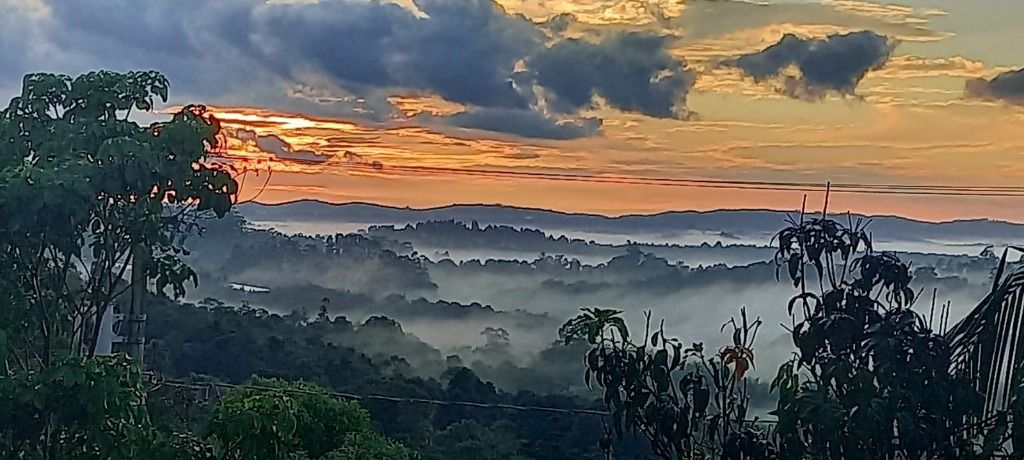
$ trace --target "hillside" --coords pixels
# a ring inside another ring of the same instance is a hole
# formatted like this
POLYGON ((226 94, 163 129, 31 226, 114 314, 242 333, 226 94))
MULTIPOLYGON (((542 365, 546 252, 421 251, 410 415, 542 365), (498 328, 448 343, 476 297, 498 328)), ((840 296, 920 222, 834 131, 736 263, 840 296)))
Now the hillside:
MULTIPOLYGON (((505 225, 540 229, 555 232, 632 236, 639 240, 652 236, 669 236, 690 233, 703 234, 725 240, 766 243, 794 212, 763 210, 678 211, 646 215, 606 216, 594 214, 567 213, 549 210, 512 207, 499 205, 456 205, 426 209, 398 208, 364 203, 334 204, 318 201, 304 200, 273 205, 251 203, 239 206, 240 212, 250 221, 276 223, 347 224, 400 225, 417 222, 451 220, 468 223, 474 221, 482 225, 505 225)), ((1024 238, 1024 224, 987 220, 963 220, 944 222, 928 222, 893 216, 868 216, 852 214, 834 217, 843 220, 871 219, 870 230, 877 242, 939 242, 951 245, 1011 245, 1024 238)))

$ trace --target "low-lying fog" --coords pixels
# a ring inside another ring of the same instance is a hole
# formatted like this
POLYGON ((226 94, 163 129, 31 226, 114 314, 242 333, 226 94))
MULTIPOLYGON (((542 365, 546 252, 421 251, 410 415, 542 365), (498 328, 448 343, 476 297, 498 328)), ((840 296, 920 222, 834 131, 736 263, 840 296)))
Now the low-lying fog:
MULTIPOLYGON (((673 233, 623 234, 591 232, 553 228, 539 228, 554 238, 563 237, 610 245, 623 245, 636 242, 657 245, 697 246, 704 244, 770 246, 774 233, 760 233, 748 235, 737 235, 720 232, 689 231, 673 233)), ((1005 246, 1013 242, 1001 241, 985 241, 980 237, 965 236, 955 239, 878 239, 874 242, 877 250, 950 255, 977 255, 990 246, 1005 246)), ((345 223, 329 222, 251 221, 254 228, 273 229, 289 235, 331 235, 337 233, 366 233, 370 228, 382 224, 365 222, 351 222, 345 223)), ((422 254, 434 260, 449 258, 456 261, 477 259, 484 260, 491 258, 498 259, 534 260, 541 252, 491 251, 473 251, 450 248, 424 246, 419 249, 422 254)), ((587 263, 601 263, 608 259, 588 258, 587 263)), ((728 263, 720 260, 708 260, 706 264, 728 263)), ((702 264, 691 261, 692 266, 702 264)))
MULTIPOLYGON (((785 308, 796 291, 785 279, 777 280, 768 238, 747 239, 721 234, 686 232, 674 236, 610 235, 580 232, 521 232, 517 229, 478 227, 448 222, 415 227, 295 222, 250 222, 244 231, 231 227, 239 222, 221 224, 190 244, 206 248, 194 262, 204 278, 193 300, 210 297, 285 314, 297 309, 314 316, 320 305, 357 323, 379 314, 395 319, 421 349, 423 373, 433 373, 447 355, 456 354, 464 361, 492 370, 500 366, 513 366, 504 379, 480 372, 507 385, 528 368, 535 370, 551 360, 558 327, 585 307, 621 308, 628 322, 638 332, 644 325, 644 311, 651 311, 655 326, 663 320, 666 333, 687 342, 704 342, 715 349, 728 339, 719 328, 745 306, 750 316, 765 320, 758 338, 756 375, 768 379, 793 350, 783 324, 791 324, 785 308), (230 282, 269 288, 270 293, 246 293, 230 289, 230 282), (304 235, 338 235, 328 238, 304 235)), ((876 245, 883 250, 896 250, 917 270, 916 287, 922 294, 915 307, 928 317, 934 288, 938 305, 951 302, 950 324, 964 315, 986 294, 997 260, 979 244, 919 241, 908 243, 889 241, 876 245)), ((566 386, 581 384, 575 368, 544 371, 547 379, 562 371, 566 386)), ((363 343, 383 356, 413 351, 363 343)))

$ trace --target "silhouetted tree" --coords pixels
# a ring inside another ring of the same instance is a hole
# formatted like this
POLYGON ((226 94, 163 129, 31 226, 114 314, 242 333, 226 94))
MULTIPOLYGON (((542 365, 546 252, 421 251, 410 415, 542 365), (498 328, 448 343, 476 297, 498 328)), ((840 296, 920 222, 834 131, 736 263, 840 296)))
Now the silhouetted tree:
POLYGON ((781 366, 772 387, 779 392, 777 429, 782 452, 786 458, 889 459, 988 458, 1001 447, 1006 429, 1005 420, 994 420, 994 425, 981 436, 967 424, 982 411, 981 399, 967 378, 951 374, 951 351, 947 339, 935 333, 912 308, 916 296, 910 285, 912 277, 909 267, 893 255, 875 252, 862 222, 847 226, 830 219, 801 216, 777 235, 777 273, 785 272, 799 291, 787 307, 793 319, 791 334, 798 352, 795 358, 781 366))
POLYGON ((585 379, 589 387, 593 381, 603 390, 603 400, 611 414, 611 431, 601 443, 606 452, 611 450, 613 432, 620 441, 626 431, 645 437, 656 455, 667 460, 703 458, 740 459, 772 459, 776 454, 765 427, 747 418, 749 402, 746 374, 753 365, 753 344, 761 320, 750 322, 743 310, 740 321, 733 320, 722 327, 732 327, 732 344, 711 355, 706 355, 702 344, 683 345, 678 339, 667 337, 663 328, 651 332, 649 314, 645 334, 634 342, 618 311, 592 308, 565 324, 560 330, 560 336, 567 342, 586 340, 592 347, 586 355, 585 379))

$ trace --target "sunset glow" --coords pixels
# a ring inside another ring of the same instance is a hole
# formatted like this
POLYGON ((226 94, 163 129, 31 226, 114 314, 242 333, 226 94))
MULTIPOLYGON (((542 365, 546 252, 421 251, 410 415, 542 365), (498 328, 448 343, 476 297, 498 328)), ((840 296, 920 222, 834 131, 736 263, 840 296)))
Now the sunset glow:
MULTIPOLYGON (((994 91, 990 82, 1024 65, 1009 44, 1015 26, 1007 19, 1024 13, 1020 2, 1001 0, 982 10, 949 0, 765 2, 728 1, 698 2, 609 0, 564 1, 476 0, 462 4, 438 0, 385 2, 346 0, 326 2, 269 2, 229 11, 253 16, 244 35, 232 35, 207 23, 194 25, 217 46, 189 46, 179 58, 209 70, 171 79, 177 102, 199 100, 212 106, 232 138, 226 160, 247 173, 274 171, 270 179, 247 180, 242 195, 269 202, 298 200, 359 201, 418 207, 477 202, 615 214, 644 213, 678 209, 757 208, 793 209, 801 205, 804 192, 651 185, 651 178, 808 183, 819 189, 827 183, 1015 187, 1024 182, 1021 96, 994 91), (378 18, 380 35, 323 53, 300 45, 322 25, 312 18, 337 14, 338 29, 318 31, 327 42, 345 43, 361 18, 378 18), (825 50, 821 62, 767 53, 787 39, 790 46, 825 50), (536 178, 534 172, 620 178, 613 180, 536 178), (446 168, 509 171, 505 174, 426 171, 409 168, 446 168), (266 18, 277 18, 291 28, 267 27, 266 18)), ((993 218, 1024 221, 1018 197, 847 193, 836 190, 834 208, 930 219, 993 218)), ((90 67, 105 63, 101 48, 76 49, 73 60, 54 44, 42 39, 31 46, 72 70, 91 55, 90 67)), ((20 17, 41 31, 60 26, 60 12, 35 1, 17 5, 20 17)), ((171 61, 125 51, 116 64, 168 69, 171 61)), ((50 65, 13 59, 26 69, 50 65)))
MULTIPOLYGON (((1024 179, 1024 170, 1005 161, 1020 154, 1018 119, 1013 118, 992 126, 978 113, 1013 114, 1013 109, 989 103, 952 102, 949 107, 930 109, 907 107, 843 107, 845 123, 837 120, 831 124, 790 124, 756 120, 654 122, 635 116, 606 114, 603 140, 548 141, 524 140, 440 127, 365 124, 252 109, 217 108, 215 113, 227 128, 281 137, 296 150, 313 150, 329 159, 317 164, 281 158, 232 137, 231 154, 249 159, 242 162, 251 170, 274 169, 270 185, 260 195, 260 201, 281 202, 309 198, 330 201, 366 201, 400 206, 431 207, 454 203, 477 202, 614 214, 645 213, 676 209, 761 208, 793 209, 799 206, 804 193, 785 191, 773 192, 570 181, 557 182, 521 177, 474 177, 469 175, 388 171, 388 166, 459 168, 498 168, 513 171, 539 171, 623 175, 645 178, 691 178, 796 180, 807 182, 850 181, 881 184, 893 183, 1012 186, 1024 179), (385 167, 379 171, 358 166, 376 161, 385 167)), ((1015 198, 837 195, 831 200, 838 208, 870 213, 898 214, 930 220, 982 217, 1024 220, 1015 198)), ((257 194, 264 181, 250 181, 242 196, 257 194)), ((850 104, 843 101, 824 101, 815 104, 838 106, 850 104)), ((821 199, 818 193, 810 193, 812 203, 821 199)), ((779 106, 793 103, 780 99, 779 106)))

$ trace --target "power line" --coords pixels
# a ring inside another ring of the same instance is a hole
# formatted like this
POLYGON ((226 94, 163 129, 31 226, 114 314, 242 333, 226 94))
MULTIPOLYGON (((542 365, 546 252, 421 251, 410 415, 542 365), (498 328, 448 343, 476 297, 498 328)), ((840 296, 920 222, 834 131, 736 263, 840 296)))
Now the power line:
POLYGON ((165 379, 150 372, 143 373, 148 376, 153 384, 149 391, 153 391, 164 386, 196 390, 223 389, 238 389, 281 394, 325 395, 341 399, 358 401, 367 400, 429 405, 465 407, 489 409, 542 412, 572 415, 605 416, 610 414, 605 411, 586 409, 560 408, 537 406, 526 406, 507 404, 497 404, 462 401, 450 401, 419 398, 409 398, 379 395, 361 395, 350 393, 331 391, 316 391, 293 388, 279 388, 251 385, 240 385, 218 382, 191 383, 181 380, 165 379))
MULTIPOLYGON (((254 385, 241 385, 219 382, 190 383, 185 381, 164 379, 151 372, 142 373, 150 378, 154 384, 149 390, 151 392, 163 386, 203 391, 211 389, 238 389, 268 393, 320 396, 324 395, 340 399, 357 401, 372 400, 398 403, 421 404, 439 406, 445 406, 518 411, 523 412, 542 412, 578 416, 595 416, 602 417, 611 415, 606 411, 588 409, 560 408, 541 406, 525 406, 509 404, 491 403, 483 403, 463 401, 438 400, 419 398, 411 398, 377 395, 360 395, 349 393, 324 390, 320 391, 306 390, 295 388, 277 388, 254 385)), ((776 420, 755 418, 744 421, 748 423, 775 424, 776 420)))
MULTIPOLYGON (((276 162, 310 165, 342 170, 369 172, 389 172, 410 175, 444 175, 589 183, 669 187, 788 192, 825 192, 827 187, 824 183, 785 181, 766 181, 657 177, 646 177, 615 175, 595 175, 530 171, 521 171, 481 168, 465 168, 407 165, 390 165, 363 163, 334 163, 314 162, 285 158, 274 158, 276 162)), ((830 190, 835 193, 889 195, 975 197, 1024 197, 1024 187, 1004 186, 923 184, 919 185, 899 184, 833 183, 830 190)), ((214 156, 222 159, 251 161, 255 158, 223 153, 214 156)))

